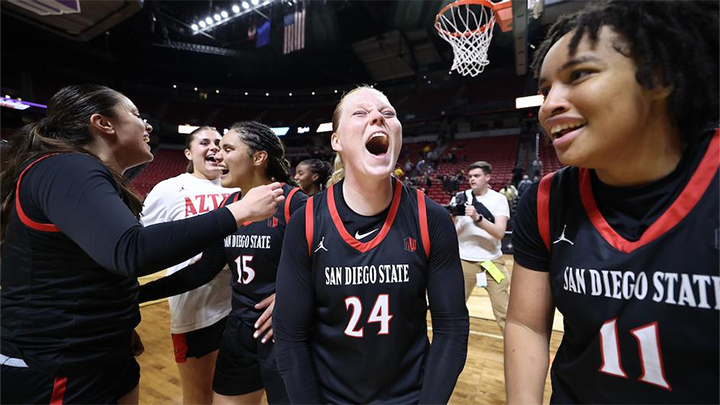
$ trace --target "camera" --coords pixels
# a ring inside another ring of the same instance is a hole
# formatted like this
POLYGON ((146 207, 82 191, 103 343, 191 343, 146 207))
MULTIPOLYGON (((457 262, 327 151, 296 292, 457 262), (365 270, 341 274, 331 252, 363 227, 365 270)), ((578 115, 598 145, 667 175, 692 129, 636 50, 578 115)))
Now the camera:
POLYGON ((465 205, 463 204, 449 204, 443 207, 447 209, 451 216, 464 216, 465 214, 465 205))

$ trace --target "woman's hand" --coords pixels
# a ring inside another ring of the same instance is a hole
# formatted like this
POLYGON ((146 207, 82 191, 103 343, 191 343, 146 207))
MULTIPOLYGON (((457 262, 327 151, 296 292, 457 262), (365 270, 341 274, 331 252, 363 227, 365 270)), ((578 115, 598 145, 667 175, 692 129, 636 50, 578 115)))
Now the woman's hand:
POLYGON ((254 306, 257 309, 267 308, 255 323, 256 330, 253 336, 257 339, 258 337, 263 336, 261 342, 265 343, 273 337, 272 322, 272 314, 275 302, 275 293, 274 293, 254 306))
POLYGON ((285 199, 281 183, 276 182, 268 185, 254 187, 249 191, 243 195, 242 199, 227 206, 235 218, 238 225, 239 226, 246 222, 256 222, 268 218, 274 214, 278 205, 285 199))

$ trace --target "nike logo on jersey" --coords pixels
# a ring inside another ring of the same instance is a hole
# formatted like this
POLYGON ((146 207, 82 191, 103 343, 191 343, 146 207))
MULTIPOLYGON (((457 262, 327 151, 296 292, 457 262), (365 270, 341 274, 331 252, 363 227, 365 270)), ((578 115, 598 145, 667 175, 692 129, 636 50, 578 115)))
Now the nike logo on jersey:
POLYGON ((574 245, 574 243, 565 237, 565 233, 566 225, 564 225, 564 227, 560 237, 555 241, 554 240, 553 244, 556 244, 560 242, 566 242, 570 244, 570 245, 574 245))
POLYGON ((325 250, 326 252, 328 251, 327 248, 324 247, 324 236, 323 236, 320 241, 317 248, 316 248, 314 252, 318 252, 321 249, 325 250))
POLYGON ((355 239, 359 240, 363 239, 368 236, 377 231, 378 231, 379 228, 376 228, 371 231, 361 234, 356 231, 355 238, 355 239))

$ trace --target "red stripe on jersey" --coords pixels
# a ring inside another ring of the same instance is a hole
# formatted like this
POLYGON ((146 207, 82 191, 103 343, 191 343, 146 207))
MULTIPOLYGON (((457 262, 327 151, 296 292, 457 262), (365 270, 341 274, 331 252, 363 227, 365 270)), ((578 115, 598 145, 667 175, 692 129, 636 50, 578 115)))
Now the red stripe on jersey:
POLYGON ((15 197, 16 209, 19 218, 23 224, 35 230, 45 232, 61 232, 54 224, 44 224, 33 221, 23 211, 21 206, 19 194, 21 181, 24 175, 32 166, 48 157, 56 155, 57 154, 50 154, 41 157, 28 165, 21 173, 17 180, 15 197))
POLYGON ((553 172, 543 177, 539 184, 537 198, 537 215, 538 229, 541 237, 548 251, 550 251, 550 236, 549 213, 549 199, 550 189, 552 182, 553 172))
POLYGON ((312 255, 312 247, 314 218, 313 217, 313 197, 309 197, 306 202, 305 211, 305 221, 306 223, 305 228, 306 238, 308 246, 309 257, 313 256, 312 255))
POLYGON ((49 404, 52 405, 60 405, 63 403, 64 395, 66 390, 67 382, 67 377, 55 377, 53 385, 53 389, 51 397, 49 404))
POLYGON ((371 241, 363 243, 359 241, 350 235, 345 228, 338 214, 334 198, 334 185, 327 189, 327 193, 328 207, 332 218, 336 228, 345 242, 352 247, 362 253, 367 252, 381 243, 389 232, 396 216, 401 198, 402 184, 399 180, 395 179, 395 190, 391 205, 390 210, 381 230, 371 241))
POLYGON ((423 192, 417 189, 418 206, 418 210, 420 225, 421 240, 422 240, 425 253, 427 258, 429 258, 430 252, 430 242, 428 226, 425 200, 425 196, 423 192))
POLYGON ((286 225, 289 221, 290 217, 290 204, 291 200, 296 192, 300 189, 298 188, 294 188, 289 192, 284 204, 284 209, 285 219, 286 225))
POLYGON ((716 130, 700 163, 682 192, 672 204, 643 234, 640 239, 634 242, 627 240, 612 229, 600 212, 596 204, 592 191, 589 169, 581 169, 579 178, 581 198, 587 214, 595 228, 608 243, 616 249, 624 253, 629 253, 655 240, 674 227, 688 215, 703 195, 716 175, 720 164, 720 131, 716 130))

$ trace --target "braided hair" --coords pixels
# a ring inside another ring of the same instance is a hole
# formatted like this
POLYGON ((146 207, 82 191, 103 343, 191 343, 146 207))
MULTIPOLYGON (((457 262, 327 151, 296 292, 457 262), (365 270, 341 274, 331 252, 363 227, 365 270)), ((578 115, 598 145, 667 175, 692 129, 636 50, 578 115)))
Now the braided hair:
POLYGON ((279 138, 270 128, 263 124, 253 121, 244 121, 233 124, 229 131, 236 131, 240 139, 248 148, 250 155, 259 151, 265 151, 268 155, 268 159, 267 174, 272 180, 287 183, 292 185, 296 185, 290 174, 291 167, 289 162, 285 157, 285 153, 283 145, 279 138))
POLYGON ((322 190, 325 188, 327 182, 333 171, 332 165, 328 162, 322 160, 316 159, 306 159, 299 163, 299 165, 303 165, 307 166, 312 173, 318 175, 318 179, 316 183, 319 189, 322 190))
POLYGON ((636 79, 644 88, 651 89, 658 85, 671 86, 672 90, 668 100, 668 114, 673 124, 677 126, 685 140, 692 143, 700 140, 702 135, 710 134, 701 130, 718 125, 719 40, 718 1, 633 1, 611 0, 594 2, 584 9, 575 13, 563 16, 551 27, 545 40, 538 48, 531 66, 537 79, 544 59, 551 47, 567 33, 574 31, 569 44, 569 52, 573 56, 585 34, 593 45, 597 40, 600 29, 604 26, 610 26, 627 44, 629 52, 617 50, 633 59, 637 68, 636 79))

